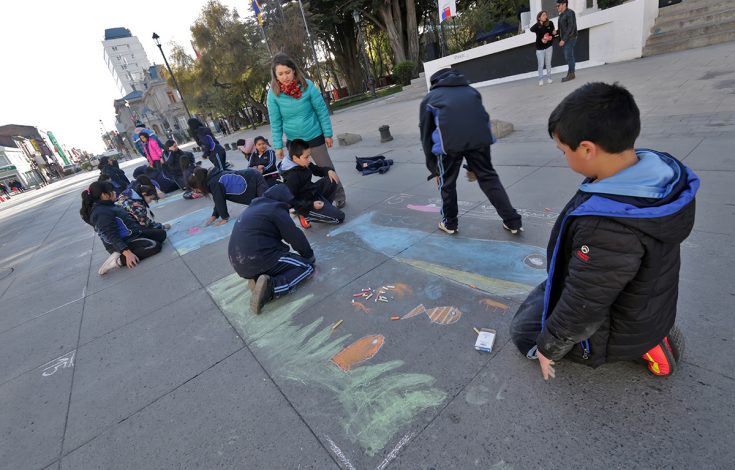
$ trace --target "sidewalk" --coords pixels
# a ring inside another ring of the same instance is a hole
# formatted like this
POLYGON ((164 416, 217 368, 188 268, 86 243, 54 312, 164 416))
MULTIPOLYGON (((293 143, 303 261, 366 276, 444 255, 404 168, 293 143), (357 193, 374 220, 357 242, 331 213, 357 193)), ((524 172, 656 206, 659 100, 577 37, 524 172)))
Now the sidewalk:
MULTIPOLYGON (((476 184, 459 181, 461 234, 452 238, 436 230, 438 193, 426 176, 417 128, 419 101, 368 104, 333 114, 334 133, 361 133, 363 142, 330 151, 349 195, 344 226, 315 226, 306 233, 316 252, 317 273, 295 293, 267 305, 259 317, 249 313, 249 292, 227 262, 227 241, 232 225, 194 230, 210 214, 210 199, 185 200, 176 194, 152 207, 158 220, 174 224, 164 250, 135 269, 96 275, 107 254, 92 230, 79 219, 79 190, 96 178, 95 172, 77 176, 70 186, 50 186, 0 213, 0 413, 0 461, 5 469, 304 468, 313 469, 622 468, 729 468, 735 456, 731 438, 735 423, 735 358, 726 352, 735 339, 735 322, 731 314, 735 252, 735 156, 735 72, 723 65, 735 59, 735 43, 582 70, 574 82, 540 87, 533 79, 480 89, 491 116, 513 123, 517 131, 493 146, 493 161, 514 205, 523 213, 526 232, 518 238, 506 232, 476 184), (544 130, 549 113, 567 93, 589 80, 619 81, 635 94, 645 122, 639 145, 672 153, 694 169, 702 179, 695 230, 683 246, 678 320, 688 341, 685 360, 676 376, 661 381, 648 376, 640 365, 623 363, 592 369, 562 361, 555 380, 544 383, 537 365, 522 357, 509 342, 508 324, 528 289, 544 279, 545 248, 552 223, 579 183, 544 130), (387 174, 362 177, 354 169, 354 156, 383 154, 397 162, 387 174), (488 355, 474 351, 475 327, 497 329, 496 349, 488 355), (361 307, 352 303, 354 292, 386 286, 389 303, 360 299, 361 307), (395 141, 380 145, 378 126, 389 124, 395 141)), ((228 135, 223 143, 270 133, 268 127, 228 135)), ((227 155, 237 169, 247 165, 237 150, 227 155)), ((245 208, 230 204, 233 218, 245 208)))

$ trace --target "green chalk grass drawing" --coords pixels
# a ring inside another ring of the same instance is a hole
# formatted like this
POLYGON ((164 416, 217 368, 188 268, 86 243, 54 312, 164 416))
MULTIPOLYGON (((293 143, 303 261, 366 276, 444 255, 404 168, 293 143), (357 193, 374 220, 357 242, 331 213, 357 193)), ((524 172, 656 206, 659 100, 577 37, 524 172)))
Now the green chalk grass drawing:
MULTIPOLYGON (((355 365, 346 372, 331 360, 356 339, 349 334, 337 335, 331 331, 331 324, 320 317, 307 325, 295 323, 295 317, 314 296, 290 297, 275 302, 264 314, 257 316, 248 311, 250 293, 242 279, 233 274, 208 287, 209 293, 245 340, 266 357, 274 375, 311 386, 320 387, 334 395, 334 400, 325 400, 337 409, 323 410, 333 412, 343 417, 342 427, 348 439, 357 444, 371 457, 379 453, 399 431, 421 412, 440 405, 447 396, 445 392, 432 386, 436 380, 430 375, 397 371, 405 364, 400 360, 379 363, 380 352, 365 363, 355 365)), ((384 347, 389 347, 391 339, 387 336, 384 347)))

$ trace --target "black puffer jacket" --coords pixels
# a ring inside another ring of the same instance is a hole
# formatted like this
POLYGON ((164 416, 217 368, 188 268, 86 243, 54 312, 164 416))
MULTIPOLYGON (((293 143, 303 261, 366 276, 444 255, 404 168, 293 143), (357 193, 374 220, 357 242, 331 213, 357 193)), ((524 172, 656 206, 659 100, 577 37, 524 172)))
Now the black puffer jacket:
POLYGON ((636 359, 653 347, 668 333, 675 321, 680 267, 680 245, 693 229, 695 213, 695 196, 700 181, 693 172, 669 155, 660 154, 679 166, 681 175, 664 198, 657 200, 579 191, 563 210, 552 231, 548 249, 548 278, 546 282, 542 330, 537 340, 538 349, 547 358, 558 360, 565 356, 594 367, 606 362, 636 359))
POLYGON ((135 238, 141 235, 143 227, 132 218, 126 210, 110 201, 99 201, 94 204, 90 217, 90 224, 94 226, 96 232, 100 238, 107 251, 111 253, 116 252, 120 253, 128 248, 127 241, 135 238))
POLYGON ((430 77, 431 89, 420 104, 420 131, 423 150, 425 154, 427 168, 432 175, 438 175, 436 154, 456 154, 467 150, 488 147, 493 141, 490 124, 490 118, 483 105, 480 93, 470 85, 467 79, 459 72, 453 69, 442 69, 430 77))
POLYGON ((282 240, 289 244, 304 258, 313 259, 314 254, 304 234, 294 223, 289 214, 290 203, 293 196, 286 185, 278 184, 267 190, 262 197, 254 199, 248 209, 240 214, 233 228, 228 247, 229 259, 236 272, 243 278, 252 279, 274 267, 282 256, 290 252, 290 248, 282 240))
POLYGON ((229 219, 229 214, 227 208, 227 200, 241 204, 249 204, 256 197, 262 194, 268 188, 261 173, 253 169, 247 169, 235 171, 221 170, 212 167, 208 172, 207 179, 207 184, 215 205, 212 216, 216 218, 229 219))
POLYGON ((288 187, 294 197, 292 205, 300 214, 305 214, 312 210, 314 201, 319 200, 319 195, 317 186, 312 181, 312 176, 327 177, 329 171, 334 169, 327 167, 320 167, 311 162, 308 167, 302 167, 296 164, 289 158, 284 158, 279 166, 284 182, 288 187))

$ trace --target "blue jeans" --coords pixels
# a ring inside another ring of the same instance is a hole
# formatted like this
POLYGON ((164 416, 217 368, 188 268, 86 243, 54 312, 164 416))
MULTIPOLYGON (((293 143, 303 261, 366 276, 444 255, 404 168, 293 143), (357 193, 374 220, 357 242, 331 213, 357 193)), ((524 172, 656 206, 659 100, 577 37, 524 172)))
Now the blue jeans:
POLYGON ((571 38, 564 43, 563 50, 565 59, 568 65, 568 73, 575 73, 575 69, 576 63, 574 53, 574 48, 576 44, 577 38, 571 38))

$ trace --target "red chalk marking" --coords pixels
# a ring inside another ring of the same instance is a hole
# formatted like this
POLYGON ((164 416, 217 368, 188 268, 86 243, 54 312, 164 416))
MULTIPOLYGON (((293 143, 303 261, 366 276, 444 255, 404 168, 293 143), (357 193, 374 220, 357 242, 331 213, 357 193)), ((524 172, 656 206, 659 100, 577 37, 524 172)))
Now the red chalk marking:
POLYGON ((201 228, 199 226, 195 226, 190 228, 189 228, 187 232, 190 235, 194 235, 200 232, 201 232, 201 228))

